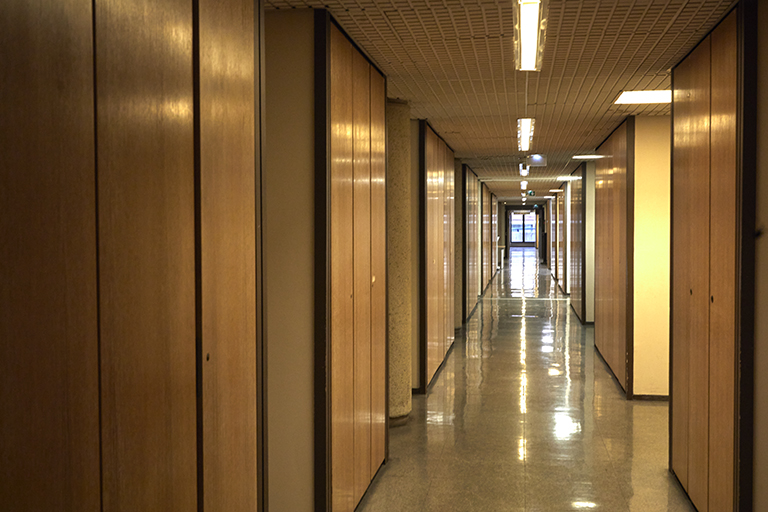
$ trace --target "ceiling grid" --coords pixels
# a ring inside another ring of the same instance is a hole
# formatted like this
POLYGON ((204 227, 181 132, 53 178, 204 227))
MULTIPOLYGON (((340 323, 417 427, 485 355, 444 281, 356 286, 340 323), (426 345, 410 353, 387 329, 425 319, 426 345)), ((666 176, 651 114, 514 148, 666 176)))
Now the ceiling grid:
MULTIPOLYGON (((345 30, 388 77, 388 96, 410 101, 412 118, 425 118, 471 168, 501 198, 519 198, 521 194, 517 165, 525 156, 517 150, 517 118, 524 117, 526 109, 526 72, 515 71, 513 39, 516 0, 266 0, 266 9, 327 8, 345 30)), ((547 35, 540 72, 528 72, 528 115, 536 119, 532 150, 547 155, 548 167, 532 167, 528 186, 539 198, 558 185, 554 177, 572 172, 577 164, 570 156, 594 150, 627 115, 669 115, 669 105, 616 105, 612 103, 623 89, 669 89, 669 71, 732 7, 734 0, 549 0, 547 35)))

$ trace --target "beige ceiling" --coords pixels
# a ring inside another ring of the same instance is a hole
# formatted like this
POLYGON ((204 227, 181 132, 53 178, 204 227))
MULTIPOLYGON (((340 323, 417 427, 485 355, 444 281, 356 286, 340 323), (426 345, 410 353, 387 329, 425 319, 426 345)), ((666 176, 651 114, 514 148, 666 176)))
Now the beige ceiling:
POLYGON ((489 188, 502 199, 521 196, 517 166, 523 155, 516 149, 517 117, 534 117, 536 121, 532 151, 547 155, 548 167, 532 168, 528 182, 539 198, 549 189, 560 185, 553 178, 576 169, 571 155, 594 150, 627 115, 669 115, 669 105, 633 106, 612 104, 622 89, 666 89, 670 87, 669 70, 702 39, 729 10, 732 0, 549 0, 547 36, 541 72, 519 72, 514 69, 513 38, 513 9, 516 1, 472 0, 266 0, 267 9, 327 8, 345 30, 388 77, 388 96, 410 101, 412 118, 425 118, 479 177, 515 181, 488 181, 489 188))

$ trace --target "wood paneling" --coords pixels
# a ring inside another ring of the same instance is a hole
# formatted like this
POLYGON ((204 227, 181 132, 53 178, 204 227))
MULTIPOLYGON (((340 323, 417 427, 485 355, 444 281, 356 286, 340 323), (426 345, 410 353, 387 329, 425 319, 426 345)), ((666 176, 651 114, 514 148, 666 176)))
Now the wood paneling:
POLYGON ((557 244, 556 248, 557 256, 557 274, 558 284, 563 291, 566 292, 566 281, 567 271, 566 273, 565 250, 565 193, 557 193, 557 215, 556 222, 557 238, 556 237, 557 244))
POLYGON ((370 65, 359 52, 354 51, 352 59, 353 73, 352 95, 353 99, 353 131, 354 143, 353 156, 354 178, 354 234, 354 405, 355 426, 354 433, 355 501, 359 501, 370 482, 371 428, 371 241, 370 180, 370 65))
POLYGON ((738 64, 738 18, 735 10, 674 70, 673 152, 672 309, 672 392, 671 465, 697 509, 716 511, 735 510, 736 430, 737 305, 739 213, 739 175, 737 158, 738 64))
POLYGON ((387 330, 386 289, 386 251, 385 80, 336 26, 331 23, 330 76, 331 176, 330 221, 331 241, 331 416, 331 473, 332 511, 353 511, 386 456, 386 334, 387 330))
POLYGON ((12 0, 3 4, 0 28, 4 71, 0 75, 0 152, 4 157, 0 170, 0 259, 3 269, 0 287, 0 478, 0 502, 3 509, 18 511, 100 511, 96 227, 92 18, 91 3, 71 0, 55 3, 12 0))
POLYGON ((570 252, 571 256, 570 267, 570 282, 571 286, 570 303, 582 323, 586 321, 584 290, 585 281, 584 274, 586 266, 585 259, 585 232, 584 209, 585 202, 584 187, 586 180, 586 164, 582 164, 576 174, 580 175, 582 179, 571 182, 571 229, 570 252))
POLYGON ((628 358, 627 321, 628 282, 627 205, 628 144, 631 134, 628 125, 634 121, 630 118, 614 131, 612 135, 598 148, 598 153, 607 157, 596 161, 595 227, 595 344, 625 391, 628 387, 627 362, 628 358))
POLYGON ((498 248, 498 237, 499 233, 498 226, 498 201, 496 195, 493 193, 491 204, 491 270, 493 276, 498 268, 499 251, 498 248))
POLYGON ((734 438, 735 416, 734 390, 736 381, 735 375, 736 291, 737 274, 736 255, 738 224, 737 208, 738 200, 737 192, 736 129, 737 95, 737 16, 735 12, 727 17, 711 35, 711 110, 710 133, 711 154, 710 243, 709 391, 709 511, 732 510, 734 501, 734 443, 728 442, 734 438))
POLYGON ((207 0, 199 3, 200 74, 200 209, 202 366, 203 477, 205 507, 209 510, 249 511, 257 509, 257 415, 256 332, 255 167, 254 20, 253 3, 242 0, 213 1, 207 0))
POLYGON ((96 42, 99 244, 101 334, 103 510, 184 511, 197 507, 196 463, 195 274, 193 106, 192 63, 192 6, 189 2, 173 1, 161 3, 142 1, 131 5, 96 3, 96 42))
POLYGON ((425 181, 425 211, 424 242, 426 254, 424 263, 426 276, 425 287, 422 291, 426 316, 425 349, 421 353, 425 386, 429 386, 433 377, 442 363, 453 341, 454 334, 453 319, 453 276, 453 228, 453 189, 454 155, 445 143, 423 120, 419 126, 424 134, 424 147, 419 149, 423 154, 424 167, 422 176, 425 181))
POLYGON ((387 268, 386 256, 387 242, 386 197, 386 130, 385 109, 386 105, 385 78, 373 69, 371 75, 371 267, 371 459, 370 476, 375 475, 385 458, 386 443, 387 395, 386 355, 387 347, 387 268))
POLYGON ((353 229, 354 210, 353 201, 354 170, 353 165, 353 100, 352 96, 353 80, 353 47, 336 27, 331 27, 330 44, 330 70, 331 78, 330 110, 331 121, 330 218, 331 246, 330 250, 331 282, 331 362, 332 373, 331 400, 331 428, 332 510, 337 511, 353 510, 356 503, 354 499, 354 478, 355 474, 354 451, 355 418, 354 401, 354 274, 349 270, 354 268, 353 229))
POLYGON ((558 231, 557 218, 558 204, 557 197, 556 197, 548 202, 549 240, 549 263, 550 273, 557 279, 557 263, 558 259, 557 254, 557 239, 558 231))
POLYGON ((491 196, 490 191, 486 185, 482 183, 481 190, 482 219, 481 223, 482 245, 482 270, 481 293, 484 292, 490 280, 491 270, 491 221, 490 217, 491 213, 491 196))
MULTIPOLYGON (((675 261, 673 265, 673 356, 677 369, 679 364, 688 364, 688 378, 687 415, 676 406, 673 415, 680 420, 687 416, 688 427, 682 438, 672 440, 676 450, 682 450, 687 438, 687 467, 681 471, 686 480, 681 479, 695 505, 701 510, 707 510, 709 414, 708 404, 709 373, 703 369, 709 368, 709 252, 700 248, 709 246, 709 215, 701 213, 708 210, 710 189, 709 170, 710 45, 708 37, 675 71, 674 157, 673 196, 673 252, 675 261)), ((679 395, 675 388, 675 401, 679 395)), ((675 376, 675 386, 680 376, 675 376)), ((672 466, 677 473, 679 466, 672 466)))
POLYGON ((464 165, 466 184, 466 210, 465 214, 466 228, 466 271, 467 275, 466 282, 466 309, 468 318, 472 312, 476 304, 479 293, 480 272, 478 251, 479 221, 480 215, 478 198, 479 192, 477 177, 470 168, 464 165))

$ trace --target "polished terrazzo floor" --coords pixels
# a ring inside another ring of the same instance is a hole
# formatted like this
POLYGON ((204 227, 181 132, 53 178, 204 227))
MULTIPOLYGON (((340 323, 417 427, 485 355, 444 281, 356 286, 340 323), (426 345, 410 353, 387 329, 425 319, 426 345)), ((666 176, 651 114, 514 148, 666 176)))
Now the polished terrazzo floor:
POLYGON ((457 340, 427 396, 414 396, 412 412, 406 425, 390 429, 390 457, 377 476, 357 511, 548 511, 596 510, 619 511, 694 511, 680 487, 667 472, 668 412, 667 403, 626 401, 593 346, 593 327, 582 327, 545 267, 539 265, 535 248, 511 249, 508 266, 497 275, 467 325, 465 337, 457 340))

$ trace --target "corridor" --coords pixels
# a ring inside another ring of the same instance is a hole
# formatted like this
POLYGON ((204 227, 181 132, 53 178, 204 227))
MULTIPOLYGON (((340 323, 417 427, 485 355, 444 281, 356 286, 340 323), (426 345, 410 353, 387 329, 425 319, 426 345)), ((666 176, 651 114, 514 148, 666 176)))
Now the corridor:
POLYGON ((593 347, 593 327, 582 327, 544 265, 539 264, 535 248, 513 248, 507 266, 494 279, 467 325, 464 339, 458 338, 428 395, 413 397, 413 410, 406 425, 390 429, 389 461, 383 466, 357 510, 365 512, 384 511, 544 511, 591 510, 624 511, 694 511, 677 482, 668 474, 668 408, 666 402, 628 402, 593 347))

